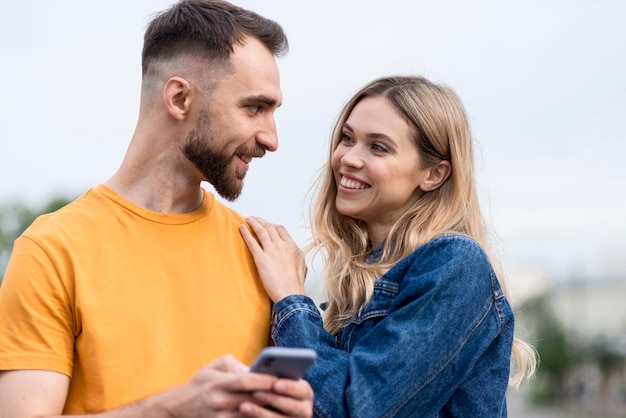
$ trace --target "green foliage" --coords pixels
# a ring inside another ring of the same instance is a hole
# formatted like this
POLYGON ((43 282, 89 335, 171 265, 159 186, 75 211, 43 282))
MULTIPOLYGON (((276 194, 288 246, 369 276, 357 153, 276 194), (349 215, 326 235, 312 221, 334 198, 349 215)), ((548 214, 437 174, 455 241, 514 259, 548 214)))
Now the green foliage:
POLYGON ((33 207, 21 202, 11 202, 0 206, 0 284, 1 282, 12 251, 13 243, 22 233, 39 215, 52 212, 64 206, 72 200, 65 197, 55 197, 40 207, 33 207))
MULTIPOLYGON (((622 412, 624 387, 626 389, 626 358, 623 345, 620 341, 619 335, 607 336, 598 336, 583 338, 575 332, 567 332, 563 324, 559 322, 551 308, 551 299, 549 294, 528 302, 523 309, 523 319, 526 326, 532 329, 536 348, 540 357, 540 363, 535 378, 530 385, 528 393, 530 401, 537 404, 550 404, 554 406, 571 404, 579 406, 586 402, 608 411, 612 410, 611 399, 619 404, 621 416, 625 416, 622 412)), ((597 416, 591 413, 583 416, 597 416)))
POLYGON ((608 350, 605 346, 600 346, 595 354, 596 361, 598 365, 599 370, 601 374, 602 378, 606 379, 615 372, 619 372, 623 370, 625 365, 626 360, 622 354, 617 352, 608 350))
POLYGON ((577 363, 576 358, 576 351, 564 329, 550 309, 545 298, 541 297, 529 302, 524 312, 530 315, 535 329, 536 347, 540 360, 535 381, 531 390, 531 399, 537 403, 548 403, 562 401, 565 395, 564 390, 566 383, 566 379, 577 363))

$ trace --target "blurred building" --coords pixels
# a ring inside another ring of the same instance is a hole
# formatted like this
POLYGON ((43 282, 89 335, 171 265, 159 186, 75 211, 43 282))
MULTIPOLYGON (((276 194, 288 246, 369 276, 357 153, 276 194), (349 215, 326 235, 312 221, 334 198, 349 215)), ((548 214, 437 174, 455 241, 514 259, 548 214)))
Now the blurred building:
POLYGON ((520 318, 530 333, 539 332, 533 337, 542 361, 535 381, 532 385, 535 394, 548 394, 561 405, 579 412, 578 417, 626 417, 626 276, 616 275, 611 277, 577 278, 550 282, 520 306, 520 318))
MULTIPOLYGON (((624 344, 626 335, 626 277, 614 277, 610 278, 584 279, 574 279, 556 284, 548 292, 548 302, 553 312, 568 334, 583 341, 588 341, 598 340, 611 341, 618 345, 624 344)), ((626 346, 622 347, 626 355, 626 346)))

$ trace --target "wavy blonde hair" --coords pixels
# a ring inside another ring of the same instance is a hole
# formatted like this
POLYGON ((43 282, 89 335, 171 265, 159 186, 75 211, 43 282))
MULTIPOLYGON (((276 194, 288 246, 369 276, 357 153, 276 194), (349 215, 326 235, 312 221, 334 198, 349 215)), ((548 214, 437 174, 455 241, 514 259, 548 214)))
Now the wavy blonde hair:
MULTIPOLYGON (((312 241, 307 248, 307 254, 319 253, 324 260, 323 276, 328 298, 328 307, 324 314, 325 328, 335 336, 361 306, 372 297, 375 282, 400 260, 436 237, 448 232, 460 233, 473 239, 488 252, 486 228, 480 210, 475 181, 471 131, 465 109, 456 93, 448 87, 435 84, 420 76, 392 76, 377 79, 366 85, 349 100, 340 113, 332 131, 328 161, 317 179, 317 198, 312 208, 312 241), (331 166, 331 157, 342 137, 342 128, 355 106, 364 98, 382 96, 403 116, 409 125, 423 165, 429 167, 443 160, 449 161, 452 168, 450 176, 439 188, 424 195, 398 220, 388 233, 380 262, 366 263, 371 250, 367 230, 363 221, 339 214, 335 206, 337 187, 331 166)), ((522 340, 514 338, 512 354, 517 366, 510 383, 516 386, 526 377, 532 377, 537 363, 537 356, 533 348, 522 340)), ((499 278, 505 292, 505 283, 499 278)))

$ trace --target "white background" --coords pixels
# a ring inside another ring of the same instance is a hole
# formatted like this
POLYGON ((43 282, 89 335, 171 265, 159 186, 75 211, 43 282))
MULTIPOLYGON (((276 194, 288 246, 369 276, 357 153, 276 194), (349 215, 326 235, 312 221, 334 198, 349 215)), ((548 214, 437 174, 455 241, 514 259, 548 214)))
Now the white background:
MULTIPOLYGON (((390 74, 420 74, 455 88, 468 108, 476 141, 478 179, 485 218, 497 234, 501 258, 512 279, 529 280, 528 272, 541 272, 557 280, 571 276, 602 277, 626 273, 626 185, 626 32, 623 28, 626 4, 618 0, 594 1, 572 0, 507 2, 492 0, 466 1, 330 0, 302 1, 290 0, 234 1, 281 23, 290 38, 290 54, 279 61, 285 103, 277 113, 280 142, 279 151, 252 163, 241 198, 232 206, 245 215, 258 215, 287 226, 299 243, 307 241, 305 196, 325 158, 330 128, 341 106, 358 88, 375 77, 390 74)), ((73 197, 109 178, 120 164, 133 131, 138 111, 142 34, 152 14, 170 5, 171 1, 20 0, 4 5, 0 14, 0 204, 17 199, 36 204, 58 195, 73 197)))

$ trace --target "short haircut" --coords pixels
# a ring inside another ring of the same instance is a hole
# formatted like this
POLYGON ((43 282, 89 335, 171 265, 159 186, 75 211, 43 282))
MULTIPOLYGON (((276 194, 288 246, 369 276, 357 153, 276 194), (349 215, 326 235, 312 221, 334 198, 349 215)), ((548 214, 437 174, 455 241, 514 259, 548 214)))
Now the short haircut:
POLYGON ((145 77, 152 63, 173 58, 183 54, 196 56, 217 62, 227 62, 233 50, 235 43, 242 43, 247 36, 258 39, 274 56, 279 57, 287 53, 288 49, 287 37, 279 24, 255 13, 222 0, 181 0, 165 11, 158 13, 150 23, 145 33, 142 55, 142 73, 145 77))

